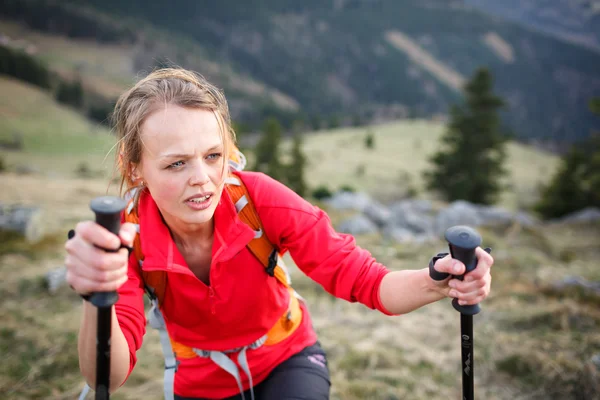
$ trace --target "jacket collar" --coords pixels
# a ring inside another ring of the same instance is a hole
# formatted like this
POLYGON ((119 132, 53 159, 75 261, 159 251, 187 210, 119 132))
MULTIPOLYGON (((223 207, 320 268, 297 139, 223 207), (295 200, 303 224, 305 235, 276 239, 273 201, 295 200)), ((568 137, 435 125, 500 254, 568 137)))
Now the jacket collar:
MULTIPOLYGON (((145 191, 140 194, 138 209, 141 247, 144 255, 143 270, 164 270, 191 274, 186 262, 176 246, 156 204, 150 193, 145 191)), ((212 252, 212 264, 229 260, 246 246, 254 238, 254 231, 240 219, 228 192, 225 187, 214 213, 214 234, 212 252)))

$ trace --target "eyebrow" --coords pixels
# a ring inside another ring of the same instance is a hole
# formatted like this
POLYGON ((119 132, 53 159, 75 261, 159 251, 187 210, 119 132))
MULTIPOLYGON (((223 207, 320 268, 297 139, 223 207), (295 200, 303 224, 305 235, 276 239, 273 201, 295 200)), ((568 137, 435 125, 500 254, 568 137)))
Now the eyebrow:
MULTIPOLYGON (((167 153, 169 154, 160 155, 160 158, 183 158, 190 157, 192 153, 167 153)), ((219 144, 207 149, 206 152, 211 152, 222 148, 223 146, 219 144)))

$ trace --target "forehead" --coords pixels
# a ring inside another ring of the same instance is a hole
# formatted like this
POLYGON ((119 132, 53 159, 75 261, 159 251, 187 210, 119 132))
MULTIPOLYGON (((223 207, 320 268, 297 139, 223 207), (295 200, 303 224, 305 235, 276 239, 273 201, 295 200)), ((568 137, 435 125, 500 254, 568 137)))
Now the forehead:
POLYGON ((222 143, 220 131, 221 127, 215 113, 210 110, 186 108, 174 105, 167 105, 156 110, 149 115, 143 123, 140 130, 141 138, 147 148, 156 155, 174 150, 178 151, 187 152, 209 148, 222 143))

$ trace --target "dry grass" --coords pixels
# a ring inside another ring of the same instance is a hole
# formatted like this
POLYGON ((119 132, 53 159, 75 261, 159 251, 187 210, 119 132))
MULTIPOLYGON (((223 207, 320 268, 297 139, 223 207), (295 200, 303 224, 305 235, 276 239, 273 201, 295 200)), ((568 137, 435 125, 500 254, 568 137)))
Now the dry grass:
MULTIPOLYGON (((600 236, 600 226, 550 226, 540 230, 481 231, 486 244, 493 244, 495 258, 493 295, 483 304, 483 311, 475 317, 475 373, 477 398, 494 399, 594 399, 590 391, 599 376, 590 362, 591 355, 600 353, 598 297, 577 298, 565 292, 547 290, 553 283, 575 273, 590 280, 600 280, 595 264, 600 251, 594 244, 600 236), (574 258, 562 262, 561 255, 567 248, 575 252, 574 258)), ((53 180, 51 190, 44 190, 42 177, 4 175, 3 179, 20 190, 0 193, 0 201, 14 202, 26 199, 46 209, 53 226, 44 242, 33 245, 20 244, 17 251, 0 253, 0 265, 4 278, 0 286, 1 315, 0 346, 5 357, 0 378, 0 394, 7 399, 73 399, 83 383, 77 371, 76 342, 79 301, 66 287, 51 296, 43 286, 43 274, 61 264, 64 233, 76 220, 92 217, 87 205, 90 198, 105 193, 105 183, 100 180, 53 180)), ((400 317, 385 317, 362 306, 333 299, 300 272, 288 256, 295 288, 308 300, 315 327, 329 356, 333 386, 331 399, 444 399, 460 397, 460 378, 459 315, 446 300, 400 317)), ((139 363, 126 385, 112 397, 116 399, 160 399, 162 387, 162 360, 156 333, 150 329, 139 357, 139 363)), ((378 259, 393 269, 422 268, 431 253, 444 247, 443 241, 430 246, 385 245, 378 235, 357 237, 359 244, 371 250, 378 259)))
MULTIPOLYGON (((18 22, 0 19, 0 31, 14 40, 19 40, 35 46, 39 58, 48 64, 50 68, 64 76, 72 76, 76 74, 82 77, 84 85, 109 98, 115 98, 134 83, 136 79, 144 71, 137 71, 135 65, 135 56, 141 56, 151 62, 152 52, 143 55, 144 50, 135 45, 124 45, 99 44, 95 41, 76 39, 34 31, 18 22)), ((242 76, 235 72, 230 66, 216 63, 209 60, 198 45, 185 44, 194 47, 181 50, 174 49, 174 43, 179 46, 184 39, 171 37, 164 32, 152 32, 153 41, 152 45, 156 48, 155 54, 174 54, 178 51, 185 53, 186 63, 191 68, 219 82, 226 82, 230 90, 235 90, 257 98, 269 98, 282 109, 298 110, 299 106, 296 100, 276 89, 264 85, 248 76, 242 76)), ((153 64, 149 64, 145 69, 150 69, 153 64)))
POLYGON ((441 82, 450 88, 456 91, 462 91, 464 85, 466 81, 465 77, 450 67, 435 58, 407 35, 399 31, 390 31, 385 33, 385 38, 389 43, 400 51, 404 52, 412 61, 433 75, 441 82))
MULTIPOLYGON (((94 218, 89 208, 90 199, 107 193, 108 181, 101 162, 112 142, 107 133, 91 134, 93 126, 66 108, 55 105, 50 97, 28 86, 2 78, 0 85, 14 101, 0 100, 1 133, 20 128, 26 143, 24 152, 1 152, 12 164, 37 165, 38 171, 24 176, 13 172, 1 174, 0 202, 34 204, 43 208, 46 238, 31 245, 12 237, 3 237, 0 249, 0 319, 0 350, 4 356, 0 372, 0 397, 4 399, 74 399, 83 384, 77 368, 76 339, 80 300, 66 287, 51 296, 44 287, 44 274, 62 265, 64 242, 67 230, 80 220, 94 218), (74 172, 80 161, 86 161, 104 177, 77 178, 74 172)), ((475 380, 477 397, 493 400, 516 399, 594 399, 600 376, 590 357, 600 353, 600 300, 598 294, 554 288, 554 283, 574 274, 595 282, 600 280, 598 269, 600 227, 596 225, 550 225, 540 228, 481 229, 485 245, 491 245, 495 259, 493 292, 475 319, 475 380)), ((408 315, 389 318, 358 305, 334 299, 292 266, 294 286, 307 298, 316 329, 329 356, 333 386, 331 399, 457 399, 461 392, 459 315, 446 300, 433 304, 408 315)), ((324 183, 333 188, 344 183, 374 193, 393 193, 400 172, 410 173, 415 184, 419 185, 418 171, 426 167, 425 155, 434 151, 443 126, 419 121, 371 127, 376 143, 375 151, 364 149, 365 128, 318 133, 307 138, 305 148, 311 163, 307 177, 312 185, 324 183), (355 176, 356 166, 366 165, 365 176, 355 176)), ((162 361, 156 332, 149 331, 139 355, 139 363, 126 385, 112 397, 116 399, 160 399, 162 391, 162 361)), ((445 247, 443 241, 430 245, 395 245, 384 242, 379 235, 359 236, 357 241, 392 269, 425 267, 429 256, 445 247)), ((557 159, 518 145, 508 146, 515 190, 507 198, 516 203, 531 185, 550 176, 557 159)), ((331 211, 332 221, 339 221, 344 215, 331 211)), ((108 193, 115 194, 114 184, 108 193)))
POLYGON ((500 59, 506 63, 510 64, 514 63, 515 59, 514 52, 512 46, 507 42, 500 36, 495 32, 488 32, 482 39, 483 43, 487 45, 498 57, 500 59))

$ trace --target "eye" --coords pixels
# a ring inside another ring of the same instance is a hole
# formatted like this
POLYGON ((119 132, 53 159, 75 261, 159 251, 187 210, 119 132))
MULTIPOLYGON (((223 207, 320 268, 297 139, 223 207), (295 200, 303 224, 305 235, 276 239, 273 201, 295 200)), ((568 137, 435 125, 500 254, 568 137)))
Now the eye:
POLYGON ((167 168, 168 169, 172 169, 182 167, 184 162, 180 160, 168 165, 167 168))
POLYGON ((207 159, 212 160, 218 160, 222 155, 222 153, 212 153, 207 156, 207 159))

